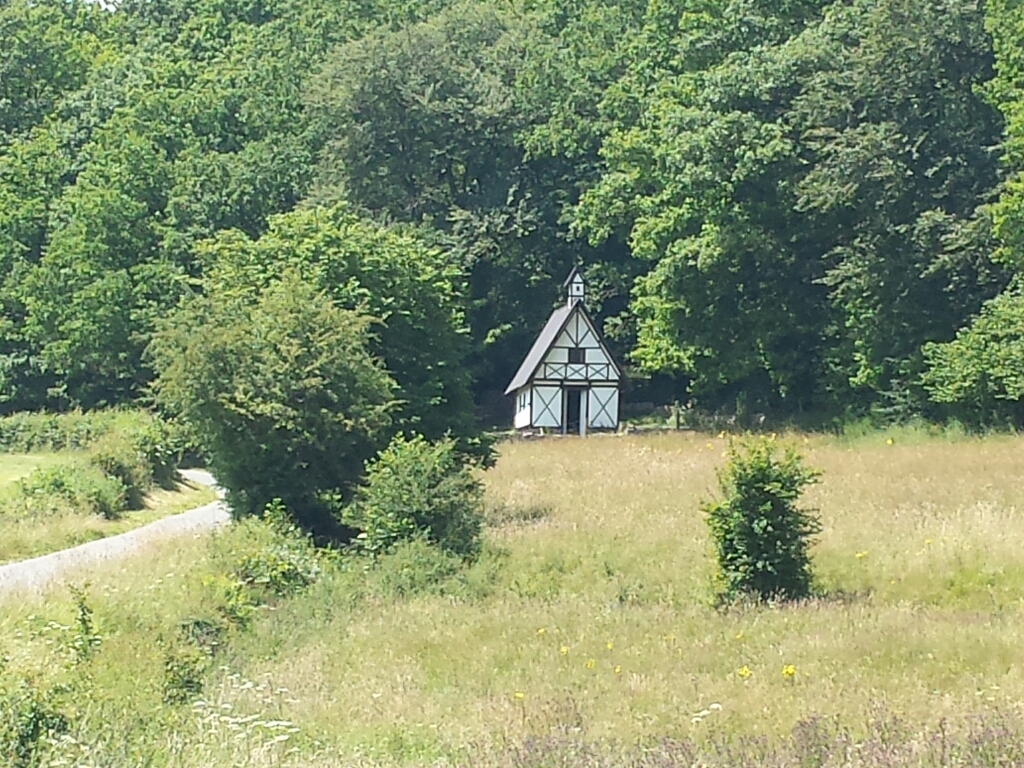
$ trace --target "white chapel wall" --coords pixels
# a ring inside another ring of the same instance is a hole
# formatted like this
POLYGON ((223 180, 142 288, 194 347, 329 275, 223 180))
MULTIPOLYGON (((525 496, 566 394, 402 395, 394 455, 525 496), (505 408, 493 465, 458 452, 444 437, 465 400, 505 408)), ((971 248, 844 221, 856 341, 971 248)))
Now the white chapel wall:
POLYGON ((516 409, 514 420, 514 427, 517 429, 524 429, 531 426, 532 418, 531 419, 532 388, 528 386, 519 389, 516 395, 516 409))

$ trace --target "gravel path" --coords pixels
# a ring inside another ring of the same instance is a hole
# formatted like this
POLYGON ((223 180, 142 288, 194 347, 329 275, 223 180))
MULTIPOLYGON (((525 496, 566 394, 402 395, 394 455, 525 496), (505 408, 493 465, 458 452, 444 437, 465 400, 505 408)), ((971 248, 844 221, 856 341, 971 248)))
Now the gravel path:
MULTIPOLYGON (((162 519, 122 534, 101 539, 68 549, 31 559, 0 566, 0 596, 15 591, 39 591, 54 581, 83 566, 95 564, 112 558, 125 556, 150 543, 217 526, 231 520, 224 501, 217 501, 188 511, 162 519)), ((214 478, 205 470, 182 470, 181 474, 190 481, 204 485, 215 486, 214 478)))

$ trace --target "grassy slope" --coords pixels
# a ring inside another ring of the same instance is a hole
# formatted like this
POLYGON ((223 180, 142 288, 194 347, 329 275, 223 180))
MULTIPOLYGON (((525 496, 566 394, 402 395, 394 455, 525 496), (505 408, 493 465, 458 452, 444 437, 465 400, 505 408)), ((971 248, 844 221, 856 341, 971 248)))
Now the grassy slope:
POLYGON ((0 453, 0 489, 9 484, 28 475, 36 468, 45 464, 51 460, 50 456, 43 454, 6 454, 0 453))
MULTIPOLYGON (((132 725, 123 714, 106 718, 124 730, 115 740, 152 745, 162 765, 279 764, 347 764, 353 754, 404 764, 532 734, 569 731, 628 740, 662 734, 700 738, 707 732, 779 736, 808 714, 838 715, 856 730, 877 714, 880 703, 915 727, 995 707, 1010 711, 1024 701, 1019 635, 1024 593, 1024 449, 1017 438, 949 441, 891 432, 851 442, 815 437, 802 446, 825 477, 807 501, 820 508, 825 528, 815 555, 822 586, 838 596, 799 606, 716 611, 709 606, 712 572, 698 500, 712 490, 725 440, 690 435, 508 443, 487 479, 492 502, 525 509, 551 506, 548 518, 491 531, 506 557, 487 556, 452 594, 395 600, 351 598, 351 582, 332 578, 260 619, 252 632, 234 638, 205 699, 233 714, 294 722, 301 732, 277 748, 242 724, 243 739, 230 743, 231 725, 205 713, 174 712, 158 703, 164 659, 151 638, 167 634, 181 618, 203 612, 202 574, 210 569, 208 548, 193 542, 178 543, 133 564, 130 581, 121 568, 93 573, 93 606, 106 639, 95 670, 98 708, 128 701, 139 720, 132 725), (790 663, 797 669, 791 681, 780 673, 790 663), (289 744, 298 744, 298 753, 285 761, 289 744)), ((0 645, 15 649, 15 664, 43 663, 38 646, 26 641, 40 606, 9 605, 0 615, 0 645)), ((71 609, 64 595, 55 595, 45 609, 70 625, 71 609)))
MULTIPOLYGON (((210 489, 185 482, 180 484, 174 491, 158 489, 147 495, 145 509, 127 512, 120 520, 110 521, 96 515, 58 515, 29 519, 10 519, 0 513, 0 563, 25 559, 130 530, 160 518, 207 503, 216 497, 210 489)), ((0 453, 0 492, 6 486, 27 475, 34 469, 54 460, 55 454, 20 455, 0 453)))

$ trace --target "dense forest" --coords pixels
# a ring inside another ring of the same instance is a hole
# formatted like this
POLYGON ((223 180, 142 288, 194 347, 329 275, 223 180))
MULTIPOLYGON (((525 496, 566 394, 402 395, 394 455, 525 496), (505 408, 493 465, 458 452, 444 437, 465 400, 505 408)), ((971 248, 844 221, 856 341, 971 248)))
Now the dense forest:
POLYGON ((352 418, 414 424, 428 437, 469 435, 481 416, 500 422, 500 393, 544 321, 572 265, 585 265, 592 308, 629 371, 632 396, 742 414, 956 418, 979 424, 1024 422, 1024 2, 1017 0, 517 0, 131 0, 110 4, 60 0, 0 0, 0 412, 158 402, 181 411, 214 396, 218 374, 248 375, 255 401, 277 365, 263 343, 283 327, 318 328, 316 370, 336 372, 361 402, 392 402, 352 418))

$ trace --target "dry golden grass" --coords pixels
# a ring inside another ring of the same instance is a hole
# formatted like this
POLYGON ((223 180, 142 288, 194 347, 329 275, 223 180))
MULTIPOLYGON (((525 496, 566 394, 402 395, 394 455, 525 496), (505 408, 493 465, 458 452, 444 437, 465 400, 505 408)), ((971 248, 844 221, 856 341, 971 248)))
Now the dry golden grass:
POLYGON ((710 606, 712 569, 699 500, 712 491, 726 441, 702 435, 509 443, 487 481, 491 496, 511 505, 551 505, 550 519, 497 532, 496 538, 510 550, 502 588, 489 600, 454 605, 441 598, 378 606, 344 619, 344 641, 324 634, 301 639, 302 653, 287 652, 257 668, 290 688, 299 702, 289 714, 326 732, 342 721, 353 743, 401 730, 403 738, 459 744, 497 734, 517 735, 578 719, 592 736, 697 735, 709 725, 750 734, 784 732, 809 713, 841 713, 853 723, 863 722, 881 699, 916 721, 964 711, 988 699, 1024 701, 1018 628, 1024 587, 1023 453, 1021 440, 1007 438, 886 444, 885 437, 852 445, 818 437, 804 446, 810 463, 824 469, 824 480, 806 499, 820 509, 825 528, 815 556, 823 588, 838 594, 806 605, 717 611, 710 606), (706 708, 713 714, 695 723, 692 716, 706 708), (790 680, 781 673, 787 664, 796 668, 790 680))
MULTIPOLYGON (((493 550, 467 574, 465 591, 400 600, 374 599, 352 602, 336 576, 260 619, 251 633, 238 635, 206 695, 207 702, 296 723, 299 752, 270 759, 253 747, 242 761, 238 746, 221 748, 214 733, 194 725, 161 738, 185 740, 167 765, 408 763, 558 730, 626 740, 665 735, 701 738, 707 733, 779 736, 808 714, 838 715, 856 731, 883 705, 911 723, 928 724, 996 707, 1004 711, 1024 707, 1024 664, 1019 635, 1024 584, 1024 439, 1006 437, 944 439, 906 430, 852 439, 788 436, 824 474, 805 501, 820 510, 824 528, 813 554, 824 597, 806 604, 717 610, 712 605, 712 563, 699 501, 715 490, 715 468, 722 463, 727 439, 689 433, 505 443, 497 466, 486 475, 489 500, 507 522, 489 533, 493 550), (549 509, 545 518, 517 521, 515 510, 549 509)), ((95 679, 109 681, 109 696, 124 690, 126 677, 141 708, 156 707, 161 655, 146 639, 203 604, 197 574, 208 568, 206 548, 186 541, 131 567, 93 573, 96 614, 110 632, 95 679)), ((0 644, 12 638, 36 607, 13 607, 0 618, 0 644)), ((66 599, 53 597, 47 610, 67 613, 66 599)))

